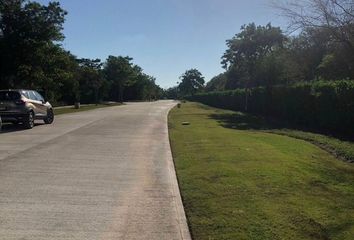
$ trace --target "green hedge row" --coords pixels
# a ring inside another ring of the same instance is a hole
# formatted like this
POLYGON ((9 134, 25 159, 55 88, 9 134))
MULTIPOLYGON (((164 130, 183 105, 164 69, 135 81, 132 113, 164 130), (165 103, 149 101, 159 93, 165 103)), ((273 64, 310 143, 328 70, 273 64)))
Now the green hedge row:
MULTIPOLYGON (((269 116, 281 119, 286 120, 292 123, 299 124, 309 127, 347 135, 354 136, 354 80, 343 80, 341 81, 333 81, 329 82, 321 81, 302 83, 289 86, 274 86, 271 90, 260 87, 248 90, 248 107, 247 112, 255 114, 269 116)), ((189 100, 200 102, 211 106, 239 111, 245 111, 246 89, 236 89, 238 90, 215 92, 202 93, 186 98, 189 100)))

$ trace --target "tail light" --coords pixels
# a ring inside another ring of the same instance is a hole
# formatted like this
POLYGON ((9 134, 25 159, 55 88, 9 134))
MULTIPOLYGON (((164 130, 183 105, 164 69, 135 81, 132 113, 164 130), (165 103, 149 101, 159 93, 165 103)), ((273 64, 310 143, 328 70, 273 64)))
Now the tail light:
POLYGON ((23 99, 19 99, 15 101, 15 104, 18 105, 24 105, 26 103, 23 99))

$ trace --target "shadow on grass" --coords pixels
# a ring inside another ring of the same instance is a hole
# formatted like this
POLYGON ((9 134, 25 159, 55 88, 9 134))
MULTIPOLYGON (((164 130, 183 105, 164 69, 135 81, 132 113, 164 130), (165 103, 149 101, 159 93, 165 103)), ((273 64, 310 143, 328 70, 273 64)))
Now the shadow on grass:
POLYGON ((281 121, 273 118, 267 118, 255 115, 239 112, 234 113, 214 114, 209 115, 210 118, 218 121, 220 125, 226 128, 241 130, 260 130, 274 132, 272 131, 291 130, 307 132, 315 134, 320 134, 328 137, 332 137, 340 140, 352 142, 354 141, 354 136, 348 136, 328 131, 310 128, 300 125, 292 124, 285 121, 281 121))
POLYGON ((229 128, 241 130, 270 130, 279 129, 287 127, 287 125, 283 123, 278 122, 274 120, 265 119, 265 118, 244 113, 238 112, 234 113, 220 114, 213 114, 209 115, 210 118, 218 121, 220 125, 226 128, 229 128))

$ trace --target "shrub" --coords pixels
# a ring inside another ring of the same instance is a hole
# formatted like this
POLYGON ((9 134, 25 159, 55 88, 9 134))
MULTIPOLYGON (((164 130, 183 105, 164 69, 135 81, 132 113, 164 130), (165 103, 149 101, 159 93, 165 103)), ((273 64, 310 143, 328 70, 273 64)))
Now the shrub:
MULTIPOLYGON (((248 112, 255 114, 270 116, 285 120, 289 122, 321 130, 352 136, 354 136, 354 80, 342 80, 340 81, 320 81, 301 83, 288 86, 275 86, 269 91, 262 87, 250 89, 248 92, 248 112)), ((189 100, 200 102, 211 106, 238 111, 244 111, 245 99, 246 93, 245 89, 238 89, 230 91, 223 91, 202 93, 186 98, 189 100)))

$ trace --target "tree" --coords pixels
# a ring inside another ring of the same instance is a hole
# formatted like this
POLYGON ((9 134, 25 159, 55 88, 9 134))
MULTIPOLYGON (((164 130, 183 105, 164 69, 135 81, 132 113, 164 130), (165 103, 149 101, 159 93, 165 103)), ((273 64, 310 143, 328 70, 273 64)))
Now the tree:
POLYGON ((180 77, 181 82, 178 87, 182 95, 193 95, 198 91, 199 91, 204 88, 204 78, 200 72, 196 69, 192 69, 188 70, 181 76, 180 77))
POLYGON ((328 30, 334 38, 348 45, 353 51, 354 47, 354 2, 351 0, 300 0, 295 1, 288 1, 281 3, 274 4, 274 6, 282 12, 282 14, 288 18, 290 22, 289 28, 293 30, 311 28, 324 28, 328 30))
POLYGON ((205 90, 208 91, 220 91, 225 90, 226 84, 228 80, 227 74, 226 73, 222 73, 212 78, 206 85, 205 90))
POLYGON ((56 43, 63 40, 64 36, 61 31, 65 19, 66 11, 63 10, 58 2, 51 2, 46 6, 33 2, 22 0, 1 0, 0 5, 0 85, 6 87, 29 87, 34 88, 41 82, 46 81, 47 75, 49 68, 44 67, 45 63, 56 54, 60 55, 63 53, 56 43))
MULTIPOLYGON (((327 42, 330 44, 335 45, 335 52, 341 52, 341 58, 334 52, 329 53, 329 56, 325 56, 323 60, 324 62, 321 67, 322 68, 321 73, 330 72, 330 70, 323 71, 324 66, 337 66, 344 63, 344 69, 342 69, 348 73, 342 75, 351 75, 348 77, 354 77, 354 4, 353 0, 303 0, 299 1, 288 1, 281 3, 274 4, 275 7, 280 10, 283 15, 289 19, 289 30, 294 31, 300 29, 303 31, 308 31, 308 29, 313 29, 321 32, 325 32, 330 40, 327 42), (331 59, 332 63, 328 64, 328 59, 331 59), (339 64, 332 61, 339 60, 339 64)), ((338 69, 332 68, 334 70, 338 69)))
POLYGON ((137 65, 133 65, 133 73, 132 78, 134 79, 133 83, 129 85, 126 89, 125 94, 127 99, 144 100, 154 100, 159 98, 161 94, 161 90, 159 86, 157 86, 155 82, 156 80, 155 78, 144 73, 142 68, 137 65))
POLYGON ((173 86, 175 87, 171 87, 167 89, 165 89, 163 94, 165 98, 170 99, 177 99, 178 97, 178 86, 173 86))
MULTIPOLYGON (((249 88, 256 86, 257 82, 261 82, 256 80, 257 74, 257 67, 264 58, 270 55, 275 51, 283 47, 283 44, 287 38, 282 34, 281 28, 271 26, 271 24, 267 24, 266 26, 257 26, 253 23, 241 26, 241 32, 237 34, 231 39, 226 41, 228 49, 225 52, 222 58, 222 62, 223 66, 230 75, 237 78, 229 78, 229 81, 240 81, 246 90, 245 103, 245 109, 247 112, 248 104, 248 93, 249 88)), ((230 83, 226 84, 230 86, 230 83)))
POLYGON ((78 64, 79 64, 79 68, 77 72, 77 78, 79 81, 79 95, 77 101, 79 100, 86 103, 91 102, 99 103, 99 91, 101 87, 102 87, 104 83, 104 79, 102 75, 102 64, 100 59, 87 59, 83 58, 77 60, 78 64))
POLYGON ((135 79, 134 76, 133 64, 130 62, 134 59, 128 56, 124 57, 120 56, 116 57, 117 56, 109 56, 105 64, 103 69, 106 79, 110 82, 111 86, 111 93, 113 98, 118 101, 123 102, 124 96, 124 89, 125 87, 133 84, 135 79))
POLYGON ((119 101, 123 101, 125 88, 130 88, 132 93, 132 99, 157 99, 162 91, 156 84, 154 78, 145 74, 139 66, 132 64, 132 57, 110 56, 103 65, 99 59, 78 59, 59 44, 64 38, 62 31, 67 12, 61 8, 59 2, 51 2, 45 5, 27 0, 0 0, 0 88, 27 88, 40 90, 45 92, 45 97, 54 104, 71 103, 80 100, 87 103, 97 102, 104 99, 119 101))

